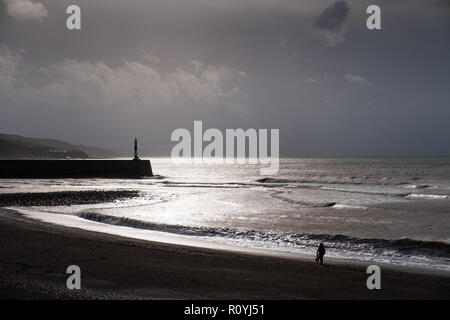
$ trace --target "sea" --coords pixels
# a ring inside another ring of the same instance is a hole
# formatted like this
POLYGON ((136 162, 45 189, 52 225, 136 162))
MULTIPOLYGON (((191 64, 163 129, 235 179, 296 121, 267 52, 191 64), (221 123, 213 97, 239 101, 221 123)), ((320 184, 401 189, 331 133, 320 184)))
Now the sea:
POLYGON ((326 246, 325 261, 329 258, 341 261, 357 261, 369 264, 385 264, 431 271, 439 271, 450 275, 450 158, 280 158, 280 169, 277 175, 262 177, 259 165, 241 164, 173 164, 170 158, 150 158, 155 176, 138 179, 40 179, 30 180, 0 179, 0 193, 96 190, 139 190, 139 197, 110 203, 53 207, 13 208, 32 218, 52 223, 147 240, 236 250, 313 258, 320 242, 326 246))

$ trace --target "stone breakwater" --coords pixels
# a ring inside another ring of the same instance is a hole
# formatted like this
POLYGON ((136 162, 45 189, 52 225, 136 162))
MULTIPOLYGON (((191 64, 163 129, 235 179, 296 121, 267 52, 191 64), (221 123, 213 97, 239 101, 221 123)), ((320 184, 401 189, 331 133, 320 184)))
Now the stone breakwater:
POLYGON ((93 178, 136 178, 153 176, 151 164, 149 160, 0 160, 0 178, 93 178))

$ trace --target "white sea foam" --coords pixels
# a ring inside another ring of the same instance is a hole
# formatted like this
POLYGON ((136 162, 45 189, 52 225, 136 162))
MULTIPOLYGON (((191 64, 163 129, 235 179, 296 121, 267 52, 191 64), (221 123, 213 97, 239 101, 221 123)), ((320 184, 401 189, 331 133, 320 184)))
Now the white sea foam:
POLYGON ((341 204, 334 204, 336 205, 332 206, 333 208, 338 209, 368 209, 368 207, 366 206, 353 205, 341 204))
POLYGON ((411 185, 406 185, 405 188, 416 189, 423 189, 432 188, 432 186, 428 185, 419 185, 413 184, 411 185))
POLYGON ((405 197, 410 198, 416 198, 433 199, 446 199, 449 197, 445 195, 441 195, 425 194, 410 194, 405 197))

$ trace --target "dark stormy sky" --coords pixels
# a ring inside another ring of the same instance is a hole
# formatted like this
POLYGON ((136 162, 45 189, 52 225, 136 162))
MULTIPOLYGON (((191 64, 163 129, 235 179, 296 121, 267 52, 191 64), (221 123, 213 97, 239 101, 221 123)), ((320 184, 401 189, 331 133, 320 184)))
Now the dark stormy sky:
POLYGON ((79 1, 53 0, 0 0, 0 132, 64 139, 73 143, 119 148, 127 147, 136 135, 151 155, 171 152, 171 131, 177 128, 193 129, 193 120, 202 120, 204 128, 280 128, 280 154, 286 156, 329 156, 450 155, 450 1, 440 0, 379 1, 255 0, 83 0, 79 1), (82 31, 66 30, 66 7, 74 2, 82 8, 82 31), (366 28, 366 7, 375 3, 382 8, 382 30, 371 31, 366 28))

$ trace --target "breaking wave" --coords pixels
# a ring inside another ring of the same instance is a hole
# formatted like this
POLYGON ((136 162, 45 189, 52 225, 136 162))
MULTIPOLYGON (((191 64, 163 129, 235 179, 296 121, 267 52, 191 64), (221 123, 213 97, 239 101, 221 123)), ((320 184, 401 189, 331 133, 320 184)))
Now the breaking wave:
POLYGON ((298 179, 288 179, 278 178, 264 177, 255 181, 260 183, 289 184, 308 184, 312 183, 327 184, 337 184, 360 185, 393 185, 397 186, 410 184, 407 182, 387 182, 386 180, 380 181, 360 181, 328 180, 324 180, 316 179, 318 180, 298 179))
POLYGON ((328 248, 343 251, 351 251, 372 256, 417 256, 429 259, 439 259, 450 260, 450 244, 444 242, 415 240, 406 238, 400 239, 364 239, 342 235, 316 234, 300 234, 279 232, 261 231, 242 229, 224 228, 202 227, 163 224, 141 221, 140 220, 114 216, 93 212, 81 212, 76 214, 83 219, 118 226, 122 226, 177 234, 190 236, 205 237, 216 237, 235 240, 256 241, 278 245, 303 248, 315 248, 320 242, 324 242, 328 248))
POLYGON ((445 195, 423 194, 409 194, 405 197, 410 198, 416 198, 423 199, 421 198, 430 199, 446 199, 449 197, 445 195))
POLYGON ((276 192, 271 195, 272 197, 283 201, 289 203, 303 206, 304 207, 313 208, 328 207, 332 207, 336 205, 336 202, 315 202, 317 203, 298 200, 291 199, 283 196, 281 194, 285 192, 279 191, 277 192, 276 192))

